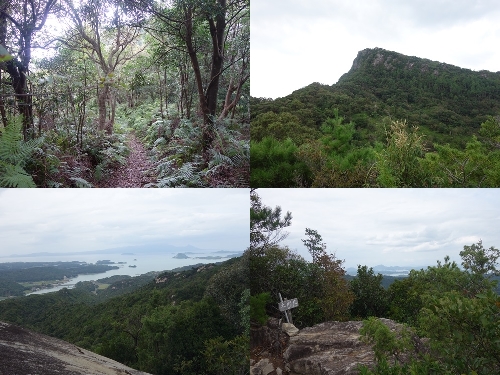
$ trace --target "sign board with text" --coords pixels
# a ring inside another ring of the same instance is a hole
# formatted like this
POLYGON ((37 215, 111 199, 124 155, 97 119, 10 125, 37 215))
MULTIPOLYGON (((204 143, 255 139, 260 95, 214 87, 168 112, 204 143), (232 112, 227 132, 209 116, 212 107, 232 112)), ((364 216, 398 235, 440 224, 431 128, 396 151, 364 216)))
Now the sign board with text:
POLYGON ((285 300, 279 303, 279 309, 280 311, 284 311, 289 310, 293 308, 298 307, 298 302, 297 298, 296 298, 289 300, 285 300))

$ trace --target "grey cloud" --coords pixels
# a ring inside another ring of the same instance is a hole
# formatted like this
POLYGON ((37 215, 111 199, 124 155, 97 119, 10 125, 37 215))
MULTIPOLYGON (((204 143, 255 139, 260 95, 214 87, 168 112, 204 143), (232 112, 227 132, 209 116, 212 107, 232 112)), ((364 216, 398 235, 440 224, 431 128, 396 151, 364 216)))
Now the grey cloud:
POLYGON ((270 97, 284 96, 299 88, 315 81, 327 84, 334 84, 341 75, 347 72, 358 51, 367 48, 379 47, 410 55, 444 62, 475 70, 485 69, 494 71, 498 70, 498 52, 490 46, 498 44, 499 34, 500 3, 496 0, 414 0, 410 1, 392 0, 316 0, 312 1, 302 0, 252 0, 251 32, 252 44, 252 95, 270 97), (309 68, 313 61, 314 71, 309 68))
POLYGON ((159 242, 178 245, 190 244, 202 248, 218 248, 232 250, 244 250, 248 245, 248 189, 190 189, 173 191, 155 190, 101 190, 87 191, 61 190, 55 194, 50 190, 41 190, 33 194, 23 190, 1 191, 0 202, 0 237, 2 241, 1 256, 17 253, 27 253, 43 251, 82 251, 159 242))
POLYGON ((364 190, 348 189, 258 189, 264 204, 271 206, 280 205, 284 211, 291 210, 293 217, 292 226, 287 229, 291 233, 284 243, 307 258, 308 254, 301 241, 306 227, 318 230, 327 244, 327 250, 336 252, 338 257, 346 260, 346 265, 366 264, 370 266, 383 263, 387 265, 413 265, 432 264, 449 254, 453 260, 459 260, 459 253, 465 245, 469 245, 482 238, 486 246, 500 246, 500 234, 497 230, 497 221, 500 211, 500 195, 498 190, 448 190, 444 189, 428 190, 411 189, 407 190, 388 189, 384 190, 368 189, 364 190))
POLYGON ((414 25, 435 28, 441 28, 453 26, 480 19, 483 17, 500 11, 500 2, 493 0, 488 1, 452 0, 414 0, 407 2, 392 0, 391 2, 395 8, 399 8, 406 19, 411 20, 414 25))

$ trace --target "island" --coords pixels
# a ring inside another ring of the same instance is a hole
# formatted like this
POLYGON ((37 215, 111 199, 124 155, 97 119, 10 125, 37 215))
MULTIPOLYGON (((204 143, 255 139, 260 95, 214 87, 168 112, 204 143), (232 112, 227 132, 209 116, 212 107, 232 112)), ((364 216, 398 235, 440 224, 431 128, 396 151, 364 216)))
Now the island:
POLYGON ((178 253, 178 254, 173 257, 173 258, 180 259, 186 259, 190 258, 190 257, 183 253, 178 253))

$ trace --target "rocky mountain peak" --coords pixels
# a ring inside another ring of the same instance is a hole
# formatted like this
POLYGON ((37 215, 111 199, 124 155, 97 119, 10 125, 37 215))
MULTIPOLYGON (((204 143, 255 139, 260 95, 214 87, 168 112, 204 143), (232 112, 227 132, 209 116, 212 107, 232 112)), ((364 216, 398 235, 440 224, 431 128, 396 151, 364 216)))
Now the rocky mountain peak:
POLYGON ((363 70, 367 70, 371 71, 378 68, 386 71, 399 70, 408 70, 417 69, 424 74, 430 74, 434 76, 438 76, 442 73, 453 73, 466 72, 479 75, 484 78, 498 79, 498 72, 496 73, 485 71, 475 72, 469 69, 459 67, 454 65, 415 56, 409 56, 396 52, 377 47, 373 48, 367 48, 359 51, 353 62, 351 69, 340 78, 339 82, 346 79, 356 72, 363 70))

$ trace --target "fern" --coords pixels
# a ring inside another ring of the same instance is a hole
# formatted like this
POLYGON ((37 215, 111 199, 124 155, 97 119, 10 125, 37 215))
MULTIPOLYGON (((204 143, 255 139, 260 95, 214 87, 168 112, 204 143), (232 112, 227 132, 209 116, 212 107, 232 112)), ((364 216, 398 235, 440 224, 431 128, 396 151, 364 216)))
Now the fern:
POLYGON ((24 143, 22 136, 22 117, 18 116, 9 119, 8 126, 0 129, 0 186, 5 187, 37 187, 32 178, 24 167, 30 159, 32 155, 40 146, 43 142, 43 138, 34 139, 24 143))
POLYGON ((250 156, 250 146, 248 140, 241 140, 241 133, 230 128, 229 124, 223 123, 218 123, 215 130, 216 138, 214 142, 213 147, 209 150, 210 154, 209 168, 206 172, 206 176, 218 182, 216 186, 227 186, 219 181, 225 181, 227 174, 231 175, 235 178, 227 185, 232 187, 235 183, 242 186, 248 186, 248 182, 247 175, 249 175, 250 156))
POLYGON ((148 184, 147 187, 151 187, 153 186, 161 188, 168 187, 203 187, 206 185, 203 181, 203 172, 198 172, 198 163, 184 163, 181 167, 177 169, 173 160, 167 160, 157 165, 157 170, 159 173, 159 181, 155 184, 148 184))
POLYGON ((157 138, 155 142, 153 143, 153 147, 157 147, 159 145, 163 145, 167 143, 166 139, 163 137, 159 137, 161 138, 157 138))
POLYGON ((8 126, 0 129, 0 159, 8 163, 16 165, 24 165, 28 160, 33 152, 40 146, 43 141, 43 138, 34 139, 27 142, 24 142, 22 138, 22 118, 18 116, 10 119, 8 126))
POLYGON ((7 164, 0 161, 0 186, 3 187, 26 188, 32 188, 36 187, 32 177, 21 167, 18 165, 7 164))
POLYGON ((76 177, 71 177, 70 179, 74 181, 77 188, 92 188, 93 186, 91 183, 82 178, 76 177))

